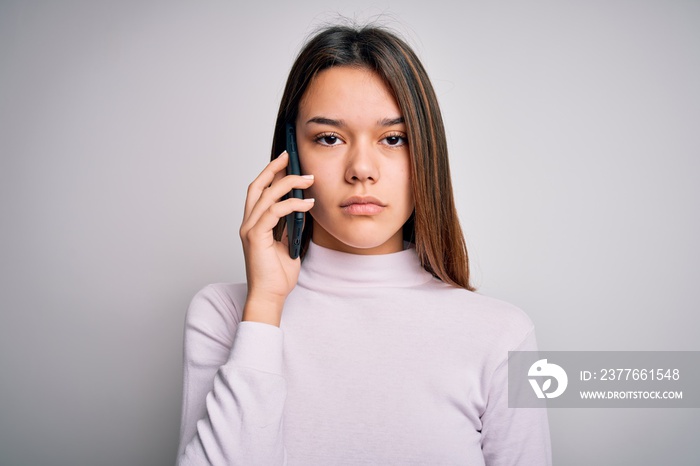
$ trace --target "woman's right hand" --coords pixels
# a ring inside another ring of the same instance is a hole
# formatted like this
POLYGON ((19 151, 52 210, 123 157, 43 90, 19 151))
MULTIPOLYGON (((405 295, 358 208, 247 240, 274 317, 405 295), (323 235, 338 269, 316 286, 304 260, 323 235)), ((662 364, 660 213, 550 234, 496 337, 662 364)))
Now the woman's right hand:
POLYGON ((286 232, 281 241, 276 241, 273 236, 273 229, 281 218, 294 211, 307 212, 314 206, 314 199, 280 199, 294 188, 305 189, 313 184, 313 175, 296 176, 286 174, 288 155, 286 151, 268 164, 260 174, 248 187, 244 216, 240 231, 245 257, 248 292, 242 320, 261 322, 279 326, 283 307, 286 298, 296 284, 300 269, 300 259, 291 259, 289 255, 286 232))

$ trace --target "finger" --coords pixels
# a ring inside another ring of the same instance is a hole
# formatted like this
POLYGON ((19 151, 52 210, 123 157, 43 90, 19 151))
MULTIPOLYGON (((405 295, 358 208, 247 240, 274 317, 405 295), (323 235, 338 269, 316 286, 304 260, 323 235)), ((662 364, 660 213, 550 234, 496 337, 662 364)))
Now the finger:
POLYGON ((264 190, 260 197, 248 216, 248 221, 256 222, 263 212, 270 208, 270 206, 277 202, 293 189, 307 189, 313 184, 314 180, 313 175, 305 175, 301 176, 295 175, 288 175, 281 179, 264 190))
POLYGON ((284 151, 276 158, 270 162, 248 187, 244 212, 244 219, 248 216, 257 202, 264 189, 271 185, 277 174, 280 173, 282 177, 286 174, 285 170, 288 160, 288 155, 286 151, 284 151))
POLYGON ((281 170, 275 173, 272 181, 266 188, 274 184, 285 177, 287 175, 287 171, 285 170, 281 170))
POLYGON ((281 218, 293 212, 307 212, 314 206, 314 198, 304 199, 291 198, 286 200, 278 202, 269 207, 266 211, 261 214, 259 219, 246 230, 242 229, 241 234, 245 236, 246 241, 253 242, 257 239, 267 237, 272 230, 277 224, 281 218))
POLYGON ((258 234, 266 234, 271 238, 273 229, 277 224, 281 218, 295 211, 300 212, 307 212, 312 208, 315 201, 313 198, 302 199, 290 198, 285 200, 277 202, 271 205, 266 209, 258 214, 245 219, 240 228, 239 233, 242 239, 246 239, 251 230, 255 229, 258 234), (265 220, 261 221, 262 216, 265 216, 265 220))

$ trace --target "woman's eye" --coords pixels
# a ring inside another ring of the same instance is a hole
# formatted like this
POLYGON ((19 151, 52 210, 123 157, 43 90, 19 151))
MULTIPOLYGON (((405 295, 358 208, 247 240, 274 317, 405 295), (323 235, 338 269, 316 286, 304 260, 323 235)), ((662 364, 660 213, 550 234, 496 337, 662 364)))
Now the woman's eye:
POLYGON ((384 138, 384 143, 389 146, 401 146, 407 143, 405 136, 395 135, 391 135, 384 138))
POLYGON ((332 146, 337 145, 342 142, 338 136, 333 134, 321 134, 323 135, 319 135, 316 139, 316 142, 322 145, 328 146, 332 146))

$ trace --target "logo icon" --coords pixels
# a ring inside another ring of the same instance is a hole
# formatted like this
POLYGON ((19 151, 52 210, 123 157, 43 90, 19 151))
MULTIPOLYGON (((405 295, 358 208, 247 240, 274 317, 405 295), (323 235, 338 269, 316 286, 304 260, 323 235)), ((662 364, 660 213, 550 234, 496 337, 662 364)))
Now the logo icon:
POLYGON ((568 382, 568 378, 566 373, 563 368, 558 365, 547 362, 547 359, 541 359, 532 364, 528 372, 529 381, 534 391, 538 398, 555 398, 561 395, 566 389, 568 382), (555 379, 557 383, 555 391, 548 392, 552 384, 552 379, 555 379), (540 387, 537 377, 546 378, 540 387))

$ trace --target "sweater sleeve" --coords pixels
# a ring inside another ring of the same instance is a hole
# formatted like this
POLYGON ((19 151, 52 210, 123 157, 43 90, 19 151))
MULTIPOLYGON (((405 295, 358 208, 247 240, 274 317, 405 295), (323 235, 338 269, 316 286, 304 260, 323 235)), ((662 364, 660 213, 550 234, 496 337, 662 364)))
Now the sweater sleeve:
MULTIPOLYGON (((552 466, 551 447, 547 412, 546 408, 508 408, 508 362, 507 357, 493 373, 487 407, 481 418, 482 422, 482 449, 486 466, 552 466)), ((534 333, 532 329, 520 344, 511 351, 536 351, 537 347, 534 333)))
POLYGON ((240 322, 240 315, 232 301, 227 302, 214 286, 209 286, 196 295, 187 313, 184 341, 183 403, 178 465, 281 465, 285 463, 282 429, 283 412, 286 395, 286 385, 282 374, 283 335, 279 327, 255 322, 240 322))

